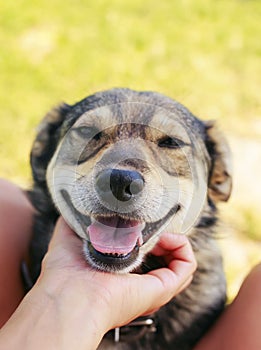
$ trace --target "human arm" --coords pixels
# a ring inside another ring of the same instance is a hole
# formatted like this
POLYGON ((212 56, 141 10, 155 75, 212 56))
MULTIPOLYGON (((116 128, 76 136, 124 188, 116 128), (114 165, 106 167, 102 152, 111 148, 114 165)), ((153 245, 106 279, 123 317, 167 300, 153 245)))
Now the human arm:
POLYGON ((20 271, 21 261, 26 259, 28 252, 28 248, 32 230, 33 212, 33 208, 23 190, 12 183, 4 179, 0 179, 0 328, 12 314, 24 296, 24 291, 20 271))
POLYGON ((194 350, 220 350, 218 349, 229 350, 233 349, 240 350, 254 350, 261 349, 261 332, 260 334, 261 314, 261 263, 253 268, 244 281, 240 289, 238 294, 234 300, 226 309, 214 325, 198 343, 194 350))
POLYGON ((186 237, 168 234, 163 235, 154 251, 154 255, 159 255, 166 258, 167 267, 153 271, 145 275, 129 274, 124 275, 110 274, 94 270, 87 265, 82 254, 82 243, 61 219, 57 226, 48 252, 43 262, 42 272, 36 284, 24 299, 17 310, 0 333, 0 347, 9 350, 20 348, 31 349, 58 349, 64 350, 76 348, 80 350, 96 349, 104 334, 110 329, 124 325, 140 315, 148 313, 162 306, 189 284, 196 267, 195 259, 190 245, 186 237))

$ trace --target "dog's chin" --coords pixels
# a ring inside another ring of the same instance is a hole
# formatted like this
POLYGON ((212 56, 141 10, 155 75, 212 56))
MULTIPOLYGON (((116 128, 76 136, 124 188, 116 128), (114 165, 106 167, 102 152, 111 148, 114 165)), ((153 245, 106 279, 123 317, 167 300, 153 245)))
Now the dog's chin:
POLYGON ((115 273, 127 273, 132 271, 136 268, 141 264, 142 260, 139 253, 140 248, 137 245, 130 253, 123 255, 119 255, 106 253, 102 253, 94 248, 92 244, 88 241, 83 241, 83 248, 86 260, 92 267, 98 270, 106 272, 115 273))

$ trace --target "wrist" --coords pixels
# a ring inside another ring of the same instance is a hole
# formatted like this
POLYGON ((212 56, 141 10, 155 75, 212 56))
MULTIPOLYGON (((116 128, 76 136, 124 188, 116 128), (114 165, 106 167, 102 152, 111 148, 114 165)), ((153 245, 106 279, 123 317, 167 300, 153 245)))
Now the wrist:
POLYGON ((0 342, 0 347, 9 350, 20 348, 31 350, 37 349, 41 350, 45 349, 54 350, 69 350, 73 349, 86 350, 91 350, 97 348, 106 330, 101 318, 101 314, 93 304, 91 306, 91 301, 85 300, 75 306, 76 297, 72 295, 72 287, 61 293, 55 292, 47 293, 45 288, 40 285, 36 285, 26 296, 14 314, 1 331, 0 342))
MULTIPOLYGON (((104 311, 100 309, 99 299, 87 290, 79 294, 80 286, 75 286, 76 281, 71 280, 62 282, 54 289, 51 283, 52 290, 46 288, 46 283, 37 285, 36 295, 35 296, 39 302, 40 313, 45 308, 47 308, 42 320, 44 325, 46 324, 56 344, 53 349, 69 350, 73 349, 84 350, 88 349, 92 350, 97 348, 106 330, 105 324, 102 317, 104 311)), ((46 345, 45 349, 50 348, 46 345)))

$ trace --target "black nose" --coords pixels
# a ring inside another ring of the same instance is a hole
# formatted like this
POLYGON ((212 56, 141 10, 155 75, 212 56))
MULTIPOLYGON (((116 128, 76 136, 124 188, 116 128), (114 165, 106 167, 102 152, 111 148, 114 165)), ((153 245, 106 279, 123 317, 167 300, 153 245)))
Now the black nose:
POLYGON ((144 186, 144 180, 140 173, 136 171, 125 170, 115 169, 106 169, 99 174, 96 180, 96 187, 101 197, 107 198, 111 192, 117 200, 122 201, 126 201, 130 200, 133 196, 137 195, 143 190, 144 186))

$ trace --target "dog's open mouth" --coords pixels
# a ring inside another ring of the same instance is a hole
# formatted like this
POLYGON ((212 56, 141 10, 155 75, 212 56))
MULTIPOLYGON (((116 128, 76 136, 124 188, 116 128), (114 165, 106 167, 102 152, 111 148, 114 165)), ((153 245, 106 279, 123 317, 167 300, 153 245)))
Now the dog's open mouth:
POLYGON ((134 250, 136 246, 139 247, 143 244, 142 231, 146 224, 133 219, 124 219, 118 216, 103 217, 99 216, 92 220, 91 225, 87 228, 91 245, 92 245, 95 250, 100 253, 117 257, 123 257, 128 255, 134 250))
POLYGON ((179 204, 174 205, 164 217, 151 223, 140 221, 134 218, 125 218, 115 213, 104 215, 95 214, 91 216, 80 213, 73 205, 67 190, 61 190, 61 194, 72 213, 73 217, 77 218, 77 222, 80 224, 82 232, 86 238, 84 238, 84 242, 86 249, 84 249, 87 258, 97 269, 114 272, 123 270, 135 264, 138 258, 140 247, 144 244, 162 228, 181 208, 179 204))

